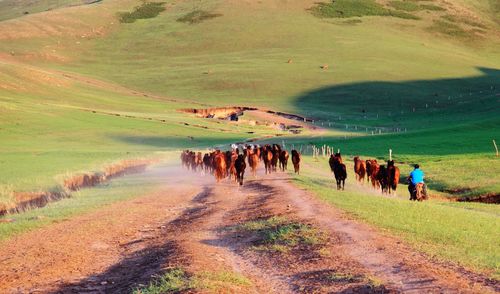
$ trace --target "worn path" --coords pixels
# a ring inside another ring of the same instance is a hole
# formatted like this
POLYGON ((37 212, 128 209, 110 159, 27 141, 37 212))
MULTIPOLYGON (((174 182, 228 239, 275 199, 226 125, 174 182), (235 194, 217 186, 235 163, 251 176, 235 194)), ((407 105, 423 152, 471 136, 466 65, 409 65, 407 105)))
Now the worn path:
POLYGON ((228 292, 247 293, 339 292, 347 293, 400 292, 408 293, 479 292, 494 291, 494 285, 485 286, 486 282, 478 276, 450 267, 445 267, 412 250, 397 239, 380 233, 375 229, 347 217, 340 211, 318 200, 308 192, 294 187, 288 174, 278 173, 265 177, 261 173, 254 179, 251 175, 242 188, 229 180, 217 185, 211 176, 191 173, 176 167, 166 167, 155 170, 164 175, 165 183, 153 193, 110 205, 98 210, 12 238, 0 245, 0 293, 7 293, 125 293, 146 284, 157 275, 171 267, 181 267, 192 273, 207 272, 231 272, 243 275, 252 282, 252 286, 229 285, 228 292), (231 233, 230 228, 257 219, 265 219, 276 216, 306 224, 325 234, 327 240, 319 255, 302 250, 295 250, 283 255, 263 253, 252 249, 252 239, 231 233))

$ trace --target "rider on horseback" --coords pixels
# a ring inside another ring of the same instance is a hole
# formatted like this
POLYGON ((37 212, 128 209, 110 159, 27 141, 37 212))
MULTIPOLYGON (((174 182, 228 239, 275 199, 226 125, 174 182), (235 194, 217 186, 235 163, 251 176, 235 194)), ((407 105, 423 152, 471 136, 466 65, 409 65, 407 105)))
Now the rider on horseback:
POLYGON ((421 199, 417 199, 417 192, 416 194, 417 189, 417 185, 421 185, 422 187, 422 191, 424 198, 427 198, 427 195, 426 186, 424 182, 424 174, 422 170, 420 170, 420 168, 418 164, 414 164, 414 169, 410 174, 408 178, 408 189, 410 193, 410 200, 419 200, 421 199))

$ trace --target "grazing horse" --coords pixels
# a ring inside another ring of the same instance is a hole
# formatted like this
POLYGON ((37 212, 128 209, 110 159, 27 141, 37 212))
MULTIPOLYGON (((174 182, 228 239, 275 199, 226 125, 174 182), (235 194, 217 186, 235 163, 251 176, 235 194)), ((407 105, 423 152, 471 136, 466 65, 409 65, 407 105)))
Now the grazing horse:
POLYGON ((354 158, 354 170, 356 179, 360 182, 363 182, 365 177, 366 171, 366 163, 363 161, 357 156, 355 157, 354 158))
POLYGON ((372 187, 377 190, 380 186, 379 182, 377 179, 377 175, 379 171, 380 167, 376 160, 371 160, 370 163, 370 178, 372 183, 372 187))
POLYGON ((286 170, 287 170, 287 166, 289 158, 289 154, 288 151, 284 150, 280 153, 279 157, 280 167, 283 172, 286 170))
POLYGON ((214 161, 214 165, 215 177, 217 181, 218 182, 223 179, 227 176, 227 166, 226 157, 224 153, 221 153, 218 149, 215 154, 214 161))
POLYGON ((342 163, 342 158, 339 152, 334 155, 333 153, 330 157, 329 162, 329 164, 331 169, 335 176, 336 181, 337 185, 337 190, 341 190, 340 189, 344 190, 345 182, 345 181, 347 177, 347 173, 345 164, 342 163))
POLYGON ((291 151, 292 157, 292 161, 294 168, 295 173, 300 174, 300 164, 301 158, 300 154, 297 150, 293 150, 291 151))
POLYGON ((272 172, 272 161, 274 156, 272 150, 271 152, 270 147, 265 147, 264 151, 262 152, 263 156, 263 159, 265 167, 265 173, 267 174, 272 172))
POLYGON ((396 193, 396 191, 399 180, 400 174, 399 168, 394 165, 394 161, 390 160, 392 161, 388 161, 387 165, 388 179, 388 189, 390 195, 392 189, 396 193))
POLYGON ((234 164, 236 171, 236 175, 237 181, 238 181, 240 186, 243 185, 243 180, 246 167, 245 158, 246 157, 242 154, 241 154, 236 157, 235 164, 234 164))
POLYGON ((388 175, 388 171, 384 164, 383 166, 380 166, 376 176, 376 179, 381 187, 382 193, 387 193, 389 188, 388 175))

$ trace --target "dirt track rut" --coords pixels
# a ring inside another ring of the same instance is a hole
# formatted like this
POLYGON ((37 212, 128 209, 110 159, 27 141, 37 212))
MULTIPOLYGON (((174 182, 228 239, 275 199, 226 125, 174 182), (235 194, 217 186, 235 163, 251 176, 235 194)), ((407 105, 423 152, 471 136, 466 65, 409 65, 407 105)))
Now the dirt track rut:
POLYGON ((278 173, 263 178, 260 174, 255 180, 250 176, 242 188, 227 180, 217 186, 211 176, 198 175, 172 167, 159 171, 165 174, 165 184, 154 193, 111 205, 96 211, 18 236, 0 245, 0 293, 125 293, 136 287, 147 284, 156 275, 172 267, 181 267, 192 273, 208 270, 234 272, 244 275, 252 282, 252 287, 232 286, 225 292, 246 293, 340 292, 345 293, 374 293, 403 292, 407 293, 484 292, 493 289, 484 287, 481 281, 459 271, 441 266, 412 250, 395 238, 381 234, 377 230, 346 217, 342 212, 322 203, 307 192, 292 186, 288 174, 278 173), (325 233, 328 239, 323 249, 324 255, 315 255, 307 250, 296 250, 286 255, 264 254, 252 249, 252 240, 237 234, 228 233, 228 228, 257 219, 264 219, 279 216, 309 225, 325 233))

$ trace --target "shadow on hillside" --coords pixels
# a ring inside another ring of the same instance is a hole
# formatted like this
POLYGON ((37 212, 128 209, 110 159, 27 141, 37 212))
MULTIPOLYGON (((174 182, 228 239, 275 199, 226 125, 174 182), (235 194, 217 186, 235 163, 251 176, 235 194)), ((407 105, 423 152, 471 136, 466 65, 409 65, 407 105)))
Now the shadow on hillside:
POLYGON ((399 122, 403 125, 410 119, 417 120, 420 127, 430 126, 433 122, 454 119, 462 121, 477 118, 473 115, 487 116, 500 115, 499 107, 492 107, 498 103, 498 95, 500 91, 500 69, 479 67, 480 75, 470 77, 429 80, 419 80, 399 82, 373 81, 347 84, 317 89, 296 97, 295 104, 296 108, 302 111, 302 115, 309 116, 318 119, 335 121, 340 115, 342 119, 363 121, 367 124, 374 125, 397 126, 399 122))
POLYGON ((345 150, 349 155, 368 154, 375 156, 386 155, 391 147, 399 155, 451 155, 492 152, 491 140, 500 134, 498 127, 500 112, 498 105, 500 93, 500 69, 479 67, 480 75, 470 77, 429 80, 419 80, 399 82, 374 81, 354 83, 321 88, 307 92, 300 96, 296 97, 295 104, 301 115, 314 118, 317 124, 328 125, 339 130, 364 133, 370 136, 339 136, 321 137, 314 140, 319 146, 324 144, 345 150))

